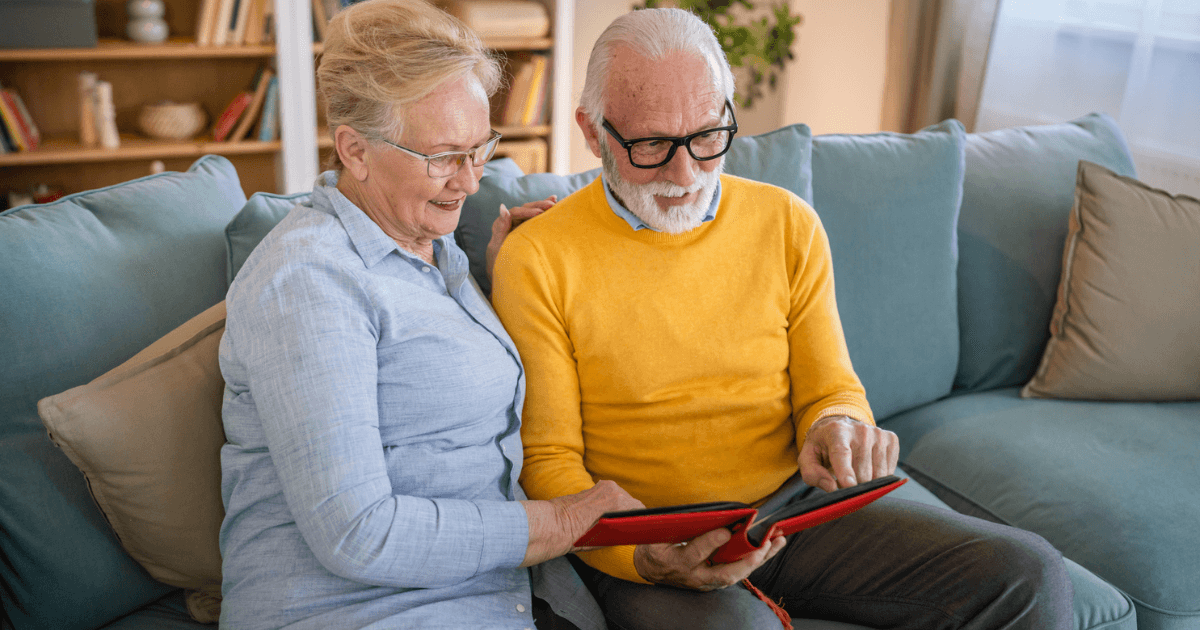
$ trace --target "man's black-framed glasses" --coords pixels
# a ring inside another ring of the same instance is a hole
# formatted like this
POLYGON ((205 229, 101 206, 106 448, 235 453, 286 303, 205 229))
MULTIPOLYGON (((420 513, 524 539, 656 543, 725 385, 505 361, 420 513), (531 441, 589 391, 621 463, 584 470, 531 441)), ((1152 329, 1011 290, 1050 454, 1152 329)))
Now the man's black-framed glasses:
POLYGON ((679 146, 685 146, 692 158, 698 161, 705 161, 715 159, 725 154, 729 149, 738 127, 731 103, 726 99, 725 108, 730 115, 731 125, 707 129, 682 137, 649 137, 625 140, 605 118, 601 126, 628 151, 630 161, 633 166, 645 169, 657 168, 671 162, 679 146))
POLYGON ((481 145, 466 151, 453 151, 427 155, 407 148, 381 137, 379 139, 388 145, 419 159, 423 159, 427 165, 427 176, 436 179, 450 177, 457 174, 469 158, 475 167, 482 167, 495 153, 498 142, 502 136, 499 132, 491 129, 491 135, 488 141, 481 145))

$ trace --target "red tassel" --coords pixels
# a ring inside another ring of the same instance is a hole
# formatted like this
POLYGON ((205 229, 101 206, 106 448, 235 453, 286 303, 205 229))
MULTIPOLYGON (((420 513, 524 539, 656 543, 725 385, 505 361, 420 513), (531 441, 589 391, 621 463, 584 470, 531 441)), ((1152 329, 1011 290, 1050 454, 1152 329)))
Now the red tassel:
POLYGON ((750 583, 749 579, 744 579, 741 583, 757 597, 766 603, 777 616, 783 625, 784 630, 794 630, 791 621, 790 615, 778 604, 772 600, 756 587, 750 583))

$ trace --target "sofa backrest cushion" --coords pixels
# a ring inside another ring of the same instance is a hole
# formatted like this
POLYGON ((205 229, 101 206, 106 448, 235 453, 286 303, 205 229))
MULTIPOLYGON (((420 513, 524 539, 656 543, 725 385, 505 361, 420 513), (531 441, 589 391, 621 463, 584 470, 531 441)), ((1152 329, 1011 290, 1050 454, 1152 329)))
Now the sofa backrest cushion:
POLYGON ((813 140, 813 205, 829 235, 838 308, 851 358, 877 420, 947 395, 951 390, 958 358, 955 230, 962 189, 965 131, 958 121, 950 120, 913 134, 817 135, 813 140))
POLYGON ((230 285, 251 252, 273 227, 281 221, 295 205, 311 198, 311 192, 305 192, 283 195, 261 192, 255 192, 225 228, 225 241, 227 261, 227 280, 230 285))
MULTIPOLYGON (((566 176, 550 174, 524 175, 512 160, 498 160, 488 165, 478 191, 467 198, 455 234, 456 241, 468 256, 471 272, 485 294, 490 295, 490 280, 485 273, 486 247, 491 235, 491 226, 498 215, 501 202, 509 208, 553 195, 561 199, 590 183, 600 174, 600 168, 566 176)), ((811 132, 805 124, 795 124, 755 136, 736 137, 725 159, 725 172, 788 189, 807 201, 812 199, 811 132)))
POLYGON ((81 473, 50 442, 36 411, 37 400, 89 381, 127 359, 196 314, 222 300, 226 289, 223 228, 246 201, 236 171, 227 158, 205 155, 183 173, 167 172, 68 196, 49 204, 16 207, 0 215, 0 277, 5 278, 0 300, 0 487, 0 582, 0 603, 16 627, 93 628, 166 594, 170 588, 154 580, 123 551, 90 497, 81 473))
POLYGON ((1136 176, 1129 150, 1116 123, 1106 114, 1091 114, 1066 123, 1012 128, 968 135, 963 200, 959 223, 959 291, 960 357, 954 388, 970 392, 1024 384, 1034 373, 1049 337, 1049 324, 1057 292, 1070 210, 1073 204, 1078 161, 1095 162, 1123 176, 1136 176))

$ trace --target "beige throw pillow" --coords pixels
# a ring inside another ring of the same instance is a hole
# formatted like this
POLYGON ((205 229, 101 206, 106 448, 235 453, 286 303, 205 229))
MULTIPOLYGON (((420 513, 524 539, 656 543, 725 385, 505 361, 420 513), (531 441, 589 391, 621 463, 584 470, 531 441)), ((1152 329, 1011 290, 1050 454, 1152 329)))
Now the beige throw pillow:
POLYGON ((1175 196, 1086 161, 1079 162, 1075 200, 1070 216, 1057 301, 1051 321, 1051 336, 1036 374, 1021 392, 1024 397, 1145 401, 1200 399, 1200 200, 1182 195, 1175 196))
POLYGON ((217 353, 225 322, 224 301, 203 312, 119 366, 91 382, 39 401, 38 411, 53 440, 85 475, 90 491, 127 552, 156 579, 174 586, 219 593, 222 569, 217 537, 224 512, 220 492, 220 450, 225 441, 221 413, 224 383, 219 370, 217 353))

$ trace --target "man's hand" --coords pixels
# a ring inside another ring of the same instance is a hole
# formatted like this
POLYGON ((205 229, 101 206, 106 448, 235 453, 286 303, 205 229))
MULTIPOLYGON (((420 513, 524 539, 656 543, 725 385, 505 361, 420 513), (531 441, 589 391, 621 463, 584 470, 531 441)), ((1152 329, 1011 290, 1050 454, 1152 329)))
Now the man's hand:
POLYGON ((894 473, 897 464, 899 444, 897 436, 892 432, 843 416, 830 416, 820 420, 811 427, 801 449, 798 461, 804 483, 830 492, 840 488, 849 487, 894 473))
POLYGON ((529 521, 529 543, 522 566, 529 566, 581 549, 573 544, 607 512, 642 509, 644 505, 611 480, 601 480, 588 490, 545 501, 522 501, 529 521))
POLYGON ((634 566, 641 577, 652 583, 662 584, 702 591, 709 591, 724 588, 739 582, 782 549, 787 541, 781 536, 775 538, 758 550, 733 563, 710 565, 707 560, 718 548, 729 540, 732 534, 727 528, 720 528, 704 534, 686 543, 638 545, 634 553, 634 566))
POLYGON ((486 248, 486 273, 491 279, 495 262, 502 243, 509 233, 524 221, 540 214, 554 205, 557 201, 557 195, 552 195, 544 200, 531 202, 509 210, 504 204, 500 205, 499 215, 492 225, 492 236, 486 248))

